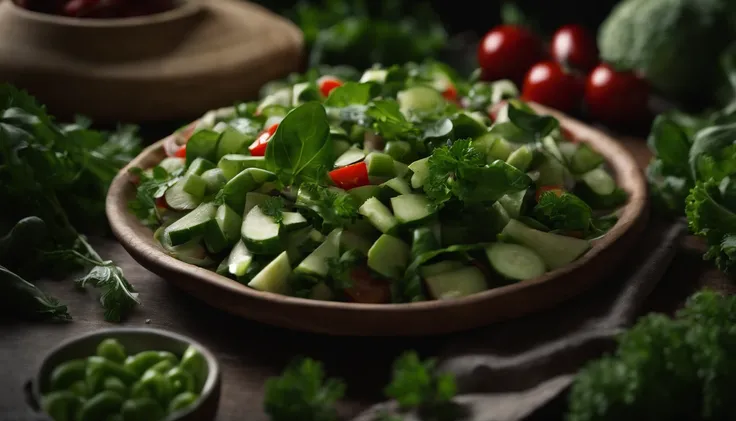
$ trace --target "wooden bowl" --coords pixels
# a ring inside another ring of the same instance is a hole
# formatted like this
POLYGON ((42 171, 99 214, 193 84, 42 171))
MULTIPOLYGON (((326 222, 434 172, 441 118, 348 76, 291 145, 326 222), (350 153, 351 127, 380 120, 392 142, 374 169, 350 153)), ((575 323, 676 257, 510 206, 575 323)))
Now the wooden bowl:
POLYGON ((128 171, 134 167, 151 168, 164 158, 164 140, 157 142, 145 150, 117 175, 110 188, 106 204, 106 210, 113 232, 132 257, 145 267, 214 307, 257 321, 293 329, 338 335, 377 336, 441 334, 474 328, 505 319, 517 317, 554 306, 577 295, 600 282, 613 280, 608 277, 642 231, 648 217, 647 187, 644 176, 633 157, 611 137, 578 121, 543 107, 534 105, 540 113, 553 114, 576 139, 588 143, 606 158, 620 187, 628 193, 630 199, 620 210, 620 220, 604 237, 594 241, 591 250, 569 266, 552 271, 539 278, 492 289, 460 299, 402 304, 364 304, 320 301, 284 296, 255 290, 208 270, 182 262, 166 254, 153 239, 152 231, 141 224, 127 209, 127 203, 135 196, 135 187, 130 181, 128 171))
POLYGON ((77 113, 86 115, 101 123, 124 121, 139 122, 196 118, 208 109, 231 105, 237 100, 255 98, 263 84, 298 70, 302 59, 303 39, 301 31, 290 22, 255 4, 240 0, 184 0, 173 10, 148 16, 116 19, 87 19, 56 16, 26 10, 7 0, 0 0, 0 80, 27 90, 45 104, 51 113, 65 119, 77 113))
POLYGON ((49 378, 52 370, 60 364, 72 359, 88 357, 95 354, 97 345, 106 338, 115 338, 123 345, 130 354, 148 350, 168 351, 178 356, 182 356, 189 345, 195 348, 206 358, 208 369, 208 375, 197 402, 186 409, 172 413, 163 421, 199 421, 214 420, 217 413, 220 396, 221 381, 219 365, 214 355, 203 346, 192 339, 169 331, 147 328, 110 328, 89 333, 76 337, 64 342, 51 350, 41 362, 37 371, 26 393, 30 395, 28 400, 37 411, 43 395, 47 391, 49 378))

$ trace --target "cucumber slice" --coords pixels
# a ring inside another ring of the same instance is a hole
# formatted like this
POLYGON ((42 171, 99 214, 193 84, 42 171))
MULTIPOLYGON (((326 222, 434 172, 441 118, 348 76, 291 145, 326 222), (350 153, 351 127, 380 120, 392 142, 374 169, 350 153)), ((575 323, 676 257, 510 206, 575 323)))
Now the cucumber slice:
POLYGON ((423 186, 425 181, 429 175, 428 162, 429 158, 426 157, 409 164, 409 168, 413 173, 411 179, 411 187, 415 189, 419 189, 423 186))
POLYGON ((257 107, 256 111, 259 113, 268 107, 276 105, 283 107, 287 107, 291 105, 292 99, 292 91, 291 87, 286 87, 280 89, 273 93, 267 96, 261 101, 257 107))
POLYGON ((453 132, 456 139, 464 139, 468 138, 473 139, 478 137, 487 132, 488 128, 483 121, 467 112, 460 112, 451 119, 453 126, 453 132))
POLYGON ((288 283, 288 279, 292 270, 287 252, 282 252, 256 275, 248 284, 249 287, 261 291, 285 295, 289 293, 290 289, 288 283))
POLYGON ((587 240, 564 236, 533 229, 516 220, 511 220, 503 230, 503 234, 508 236, 516 242, 533 250, 542 258, 548 268, 555 269, 562 267, 574 261, 590 249, 590 242, 587 240))
POLYGON ((310 299, 324 301, 330 301, 335 297, 332 291, 324 282, 320 282, 314 286, 309 296, 310 299))
POLYGON ((200 175, 206 171, 210 169, 215 168, 215 165, 210 161, 206 159, 202 158, 197 158, 191 162, 187 169, 186 174, 191 174, 200 175))
POLYGON ((203 203, 195 209, 173 223, 166 228, 164 233, 168 241, 173 247, 190 241, 197 237, 204 235, 210 224, 215 224, 214 220, 216 212, 216 208, 214 204, 210 203, 203 203))
POLYGON ((346 192, 355 199, 358 205, 362 205, 365 201, 372 197, 377 197, 381 192, 381 187, 374 185, 367 185, 350 189, 346 192))
POLYGON ((481 270, 475 267, 470 266, 448 272, 439 273, 425 279, 429 292, 434 298, 439 300, 459 298, 475 294, 484 291, 488 288, 485 278, 481 270))
POLYGON ((575 173, 585 173, 593 170, 604 162, 604 158, 585 143, 579 145, 571 157, 569 166, 571 171, 575 173))
POLYGON ((259 156, 253 156, 237 154, 230 154, 222 157, 218 162, 217 166, 222 170, 225 177, 229 180, 231 179, 244 170, 248 168, 256 168, 265 169, 266 165, 265 161, 265 157, 259 156))
POLYGON ((513 218, 517 218, 524 213, 525 209, 527 190, 521 190, 521 191, 505 195, 498 199, 498 203, 500 203, 506 211, 509 217, 513 218))
POLYGON ((587 172, 581 176, 582 181, 589 187, 592 192, 600 196, 606 196, 612 194, 616 189, 616 184, 613 178, 604 169, 600 167, 587 172))
POLYGON ((191 164, 196 158, 203 158, 209 161, 216 161, 216 151, 220 134, 219 133, 209 129, 202 129, 194 132, 187 142, 186 151, 186 160, 187 164, 191 164))
POLYGON ((542 258, 534 251, 524 246, 517 244, 495 243, 486 248, 486 254, 490 263, 494 270, 504 278, 517 281, 521 281, 538 278, 546 272, 546 265, 542 258))
POLYGON ((501 203, 497 202, 494 202, 489 209, 489 213, 490 217, 487 223, 490 227, 493 227, 494 231, 498 232, 502 231, 505 226, 509 221, 511 219, 508 213, 501 203))
POLYGON ((275 222, 273 218, 264 214, 257 204, 247 213, 243 221, 241 233, 244 242, 248 249, 257 254, 276 254, 282 250, 282 245, 279 235, 281 226, 275 222))
POLYGON ((210 224, 207 229, 204 235, 205 244, 208 250, 212 253, 218 253, 238 242, 240 238, 240 231, 242 224, 242 219, 240 215, 228 206, 222 203, 217 209, 215 216, 215 220, 216 224, 210 224))
POLYGON ((166 227, 159 227, 154 233, 154 238, 162 247, 167 254, 183 262, 201 267, 208 268, 214 266, 216 262, 209 256, 198 238, 188 242, 176 246, 172 246, 164 232, 166 227))
POLYGON ((242 212, 245 206, 247 194, 259 188, 266 182, 276 180, 276 175, 269 171, 257 168, 249 168, 244 170, 228 181, 222 189, 222 195, 226 204, 238 212, 242 212))
POLYGON ((421 223, 434 215, 435 211, 431 204, 425 195, 421 194, 405 194, 391 198, 391 204, 395 218, 400 224, 416 224, 421 223))
POLYGON ((562 153, 559 148, 555 139, 551 136, 547 136, 542 139, 542 144, 545 150, 554 158, 561 162, 564 162, 564 158, 562 153))
POLYGON ((234 246, 226 260, 227 270, 229 274, 238 277, 244 276, 253 260, 253 255, 247 248, 242 240, 240 240, 234 246))
POLYGON ((313 242, 310 237, 311 227, 304 227, 304 228, 293 231, 285 235, 285 249, 293 265, 299 262, 304 258, 303 254, 312 252, 321 242, 313 242))
POLYGON ((206 184, 204 180, 199 176, 195 174, 188 174, 182 178, 183 187, 182 185, 183 191, 191 195, 196 198, 200 199, 204 196, 206 188, 206 184))
POLYGON ((431 87, 427 86, 417 85, 397 93, 396 101, 397 100, 403 113, 411 113, 415 111, 422 112, 432 112, 441 108, 446 104, 446 100, 438 91, 431 87))
POLYGON ((404 272, 408 264, 410 253, 410 247, 398 238, 384 234, 372 245, 368 252, 368 265, 371 269, 384 276, 391 279, 401 279, 404 272))
POLYGON ((166 157, 157 165, 164 169, 167 173, 172 174, 184 167, 185 163, 185 159, 177 157, 166 157))
POLYGON ((357 162, 363 160, 366 156, 365 152, 361 149, 354 146, 352 146, 341 154, 336 160, 334 166, 336 168, 346 166, 357 162))
POLYGON ((342 139, 338 139, 333 142, 333 150, 334 156, 340 157, 340 156, 351 148, 351 144, 347 141, 342 139))
POLYGON ((230 154, 240 154, 246 151, 249 145, 253 142, 254 138, 251 136, 246 135, 240 132, 231 126, 226 124, 223 131, 221 133, 216 152, 216 159, 220 159, 224 156, 230 154))
POLYGON ((578 148, 578 144, 566 141, 561 141, 558 143, 558 147, 561 153, 565 160, 569 165, 578 148))
POLYGON ((409 172, 409 166, 406 164, 402 162, 394 160, 394 170, 397 178, 398 177, 405 178, 405 177, 409 172))
POLYGON ((386 193, 390 197, 398 195, 411 194, 412 192, 411 185, 403 178, 396 177, 389 180, 381 185, 382 191, 386 193))
POLYGON ((205 190, 205 194, 213 194, 218 192, 223 188, 227 181, 223 174, 221 169, 217 168, 213 168, 206 171, 201 174, 201 177, 204 181, 206 186, 205 190))
POLYGON ((473 147, 474 147, 486 155, 486 159, 489 164, 496 160, 500 159, 504 161, 508 159, 514 148, 509 142, 493 133, 487 133, 482 135, 473 141, 473 147))
POLYGON ((295 269, 295 273, 313 276, 320 278, 327 278, 329 271, 328 259, 339 257, 340 245, 340 241, 342 229, 334 229, 327 237, 324 242, 301 262, 295 269))
POLYGON ((365 157, 368 175, 374 177, 394 177, 395 175, 394 159, 387 154, 380 152, 373 151, 365 157))
POLYGON ((350 250, 356 250, 363 254, 363 255, 367 255, 369 250, 372 245, 372 242, 358 234, 349 230, 344 230, 342 233, 340 238, 341 242, 341 250, 345 251, 350 250))
POLYGON ((178 181, 166 190, 164 197, 168 206, 175 210, 182 211, 195 209, 202 202, 202 197, 197 197, 183 190, 189 176, 185 176, 178 181))
POLYGON ((531 164, 533 159, 533 154, 531 149, 527 145, 523 145, 514 151, 508 156, 507 161, 508 164, 513 166, 523 172, 526 172, 531 164))
POLYGON ((450 272, 463 268, 464 266, 461 262, 450 260, 445 261, 441 261, 433 264, 423 265, 420 269, 421 278, 426 279, 443 273, 450 272))
POLYGON ((369 69, 364 72, 359 81, 359 83, 371 82, 384 83, 387 75, 387 70, 383 69, 369 69))
POLYGON ((405 162, 406 158, 410 156, 412 152, 412 148, 409 142, 392 140, 387 142, 384 149, 384 153, 390 156, 395 160, 401 162, 405 162))
POLYGON ((282 215, 283 218, 281 224, 284 232, 288 232, 297 230, 305 227, 309 224, 306 218, 297 212, 283 212, 282 215))
POLYGON ((561 162, 548 154, 544 154, 544 159, 537 169, 539 173, 539 175, 536 182, 537 186, 565 186, 565 168, 561 162))
POLYGON ((385 234, 391 232, 398 224, 397 220, 388 208, 384 205, 375 197, 371 197, 362 204, 359 209, 359 213, 367 218, 375 228, 385 234))

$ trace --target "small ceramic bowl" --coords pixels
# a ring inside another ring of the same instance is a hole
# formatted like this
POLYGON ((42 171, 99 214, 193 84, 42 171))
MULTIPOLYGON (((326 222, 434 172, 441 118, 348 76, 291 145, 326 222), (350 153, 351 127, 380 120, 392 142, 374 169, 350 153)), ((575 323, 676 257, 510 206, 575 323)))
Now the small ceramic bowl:
POLYGON ((208 375, 198 400, 188 408, 170 414, 164 421, 206 421, 215 419, 219 403, 221 382, 219 365, 213 354, 200 344, 190 338, 169 331, 147 328, 113 328, 93 332, 67 340, 56 347, 42 360, 34 377, 26 387, 26 391, 28 402, 34 410, 40 411, 40 403, 43 395, 47 393, 50 374, 55 367, 71 359, 88 357, 95 354, 97 345, 106 338, 115 338, 124 346, 129 354, 150 350, 169 351, 180 357, 190 345, 195 348, 206 358, 208 369, 208 375))

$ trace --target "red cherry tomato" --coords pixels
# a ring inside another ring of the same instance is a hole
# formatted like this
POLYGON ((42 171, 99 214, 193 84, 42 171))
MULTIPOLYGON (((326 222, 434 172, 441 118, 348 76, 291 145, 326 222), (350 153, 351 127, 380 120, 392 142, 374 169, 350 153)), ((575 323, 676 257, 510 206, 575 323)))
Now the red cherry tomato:
POLYGON ((268 142, 271 138, 277 129, 279 124, 277 123, 271 126, 267 129, 261 132, 254 142, 248 147, 252 156, 265 156, 265 154, 268 142))
POLYGON ((324 97, 328 97, 331 91, 336 88, 343 84, 340 80, 332 78, 325 78, 319 82, 319 88, 321 93, 324 97))
POLYGON ((546 105, 564 112, 569 112, 575 110, 579 105, 583 97, 584 87, 582 79, 571 73, 566 72, 558 63, 547 61, 538 63, 531 68, 527 74, 523 85, 522 94, 522 98, 527 101, 531 101, 546 105))
POLYGON ((391 295, 389 283, 379 279, 374 279, 366 268, 362 267, 357 267, 351 271, 351 278, 353 281, 353 287, 345 289, 345 293, 355 302, 360 303, 381 304, 390 302, 391 295))
POLYGON ((176 157, 182 158, 186 158, 186 145, 183 145, 178 149, 174 155, 176 157))
POLYGON ((479 65, 482 70, 481 77, 486 80, 510 79, 516 82, 520 82, 529 68, 544 57, 542 42, 533 33, 522 27, 511 25, 502 25, 494 28, 484 36, 478 48, 477 55, 479 65))
POLYGON ((362 161, 357 163, 352 164, 330 171, 329 175, 336 186, 346 190, 367 185, 371 184, 370 183, 367 170, 366 162, 362 161))
POLYGON ((632 72, 617 72, 606 64, 600 64, 589 74, 585 89, 585 100, 588 114, 592 118, 607 124, 633 125, 641 123, 647 120, 649 116, 648 102, 649 96, 649 86, 647 82, 632 72))
POLYGON ((449 101, 457 101, 457 90, 455 86, 451 84, 442 92, 442 96, 449 101))
POLYGON ((550 49, 550 52, 555 61, 566 66, 586 72, 590 71, 598 62, 598 53, 596 41, 587 29, 579 25, 567 25, 558 29, 553 36, 550 49))
POLYGON ((88 13, 95 8, 98 4, 100 0, 70 0, 65 4, 64 9, 64 14, 68 16, 75 17, 79 17, 83 16, 88 13))
POLYGON ((535 196, 536 201, 539 202, 540 199, 543 193, 547 192, 551 192, 557 195, 558 197, 561 196, 564 191, 562 187, 563 186, 555 185, 544 185, 546 186, 541 186, 537 188, 535 196))

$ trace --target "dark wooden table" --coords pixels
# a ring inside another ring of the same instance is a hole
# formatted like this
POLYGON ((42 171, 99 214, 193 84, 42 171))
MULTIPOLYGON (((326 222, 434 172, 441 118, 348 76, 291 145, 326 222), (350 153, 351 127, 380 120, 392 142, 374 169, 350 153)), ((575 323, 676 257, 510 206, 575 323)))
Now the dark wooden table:
MULTIPOLYGON (((223 391, 218 420, 231 421, 247 419, 254 421, 267 420, 261 405, 264 381, 269 377, 277 375, 294 356, 303 355, 323 360, 329 374, 345 379, 348 385, 348 395, 340 409, 345 416, 355 414, 368 405, 381 399, 381 388, 389 380, 391 361, 405 349, 415 349, 424 354, 434 354, 459 337, 454 335, 426 338, 353 338, 321 336, 283 330, 240 319, 208 307, 195 298, 186 295, 140 266, 113 239, 98 239, 94 242, 104 257, 113 259, 122 266, 128 278, 139 290, 143 304, 124 325, 145 326, 172 330, 195 338, 211 349, 222 363, 223 391)), ((95 292, 81 293, 75 290, 72 281, 42 282, 42 287, 69 305, 74 321, 60 325, 0 320, 0 414, 24 409, 22 385, 33 373, 35 366, 50 348, 69 337, 109 326, 103 319, 95 292)), ((702 260, 698 242, 686 241, 672 266, 650 299, 646 309, 669 312, 678 307, 693 290, 706 285, 722 289, 732 288, 718 272, 702 260)), ((642 141, 625 139, 626 143, 644 165, 649 161, 642 141)), ((538 316, 541 325, 545 322, 544 314, 538 316)), ((527 337, 530 332, 518 332, 527 337)))

